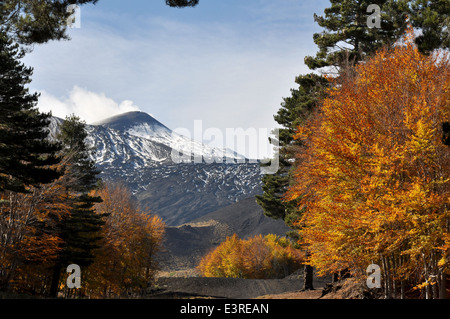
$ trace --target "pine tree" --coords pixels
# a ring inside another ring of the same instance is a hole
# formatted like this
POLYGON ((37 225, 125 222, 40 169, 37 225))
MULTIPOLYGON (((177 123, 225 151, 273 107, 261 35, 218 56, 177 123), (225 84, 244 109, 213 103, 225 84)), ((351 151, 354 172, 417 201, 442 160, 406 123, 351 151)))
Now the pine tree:
POLYGON ((420 29, 423 33, 416 39, 420 52, 428 53, 439 48, 449 48, 450 42, 449 26, 450 2, 446 0, 355 0, 351 1, 331 0, 331 7, 324 9, 324 16, 314 15, 314 19, 324 30, 320 33, 315 33, 313 39, 319 50, 315 57, 306 57, 305 62, 308 67, 313 70, 331 66, 339 66, 344 61, 354 65, 369 55, 374 53, 385 45, 391 45, 403 35, 409 22, 416 28, 420 29), (377 5, 381 11, 380 27, 369 28, 367 22, 371 13, 367 11, 370 5, 377 5))
POLYGON ((69 39, 66 33, 67 25, 67 21, 72 13, 68 9, 69 5, 83 5, 89 3, 95 4, 98 0, 43 0, 39 1, 31 0, 7 0, 0 2, 0 14, 1 30, 8 33, 16 42, 27 45, 46 43, 51 40, 56 40, 69 39))
POLYGON ((305 57, 305 63, 311 69, 316 69, 331 66, 339 66, 345 61, 353 65, 362 60, 366 55, 374 52, 386 44, 393 44, 404 32, 407 26, 408 1, 374 0, 354 0, 350 1, 330 0, 331 7, 324 9, 324 16, 314 15, 314 20, 325 30, 320 33, 315 33, 313 36, 315 44, 318 46, 319 50, 315 57, 305 57), (381 10, 380 28, 369 28, 367 21, 370 14, 366 11, 371 4, 378 5, 381 10))
POLYGON ((98 188, 100 180, 97 176, 100 172, 96 169, 95 164, 90 158, 90 150, 86 143, 87 133, 85 129, 85 124, 77 117, 73 115, 66 118, 61 127, 61 131, 58 137, 64 146, 63 153, 66 167, 65 169, 66 173, 62 181, 72 195, 70 215, 62 218, 59 224, 60 237, 63 242, 62 252, 54 268, 53 280, 50 294, 56 297, 62 267, 72 264, 76 264, 82 267, 87 267, 93 262, 95 249, 99 248, 98 243, 101 238, 100 233, 101 228, 104 223, 105 214, 98 214, 95 212, 94 205, 102 201, 100 197, 92 195, 92 192, 98 188))
POLYGON ((420 52, 428 54, 437 48, 450 48, 450 2, 446 0, 416 0, 412 2, 410 15, 412 24, 416 27, 422 29, 422 34, 417 37, 415 41, 420 52))
POLYGON ((30 94, 26 85, 31 82, 32 69, 24 66, 19 60, 24 57, 24 52, 3 33, 0 33, 0 191, 10 190, 16 192, 26 192, 28 186, 36 186, 48 183, 58 178, 60 174, 49 166, 59 163, 59 158, 55 155, 60 147, 57 143, 52 143, 47 139, 50 114, 41 114, 36 107, 39 94, 30 94))
POLYGON ((166 0, 166 4, 172 7, 176 7, 180 8, 185 7, 192 7, 196 6, 199 2, 199 0, 166 0))
MULTIPOLYGON (((68 20, 72 12, 67 8, 71 5, 97 4, 98 0, 38 0, 6 0, 0 2, 0 30, 9 34, 16 42, 26 45, 41 44, 53 40, 59 40, 68 39, 67 30, 68 20)), ((187 7, 193 7, 197 5, 200 0, 165 0, 167 6, 180 8, 187 7)))
POLYGON ((282 105, 274 119, 283 127, 279 131, 279 142, 280 148, 279 152, 280 162, 280 167, 276 174, 263 176, 263 195, 256 196, 257 201, 264 210, 265 215, 272 218, 285 220, 296 206, 284 202, 283 198, 289 184, 289 173, 294 160, 293 150, 302 146, 292 138, 297 127, 304 124, 311 115, 315 108, 316 104, 328 82, 325 78, 319 75, 311 73, 307 75, 303 75, 296 78, 296 82, 299 86, 298 89, 291 89, 291 96, 283 99, 282 105))

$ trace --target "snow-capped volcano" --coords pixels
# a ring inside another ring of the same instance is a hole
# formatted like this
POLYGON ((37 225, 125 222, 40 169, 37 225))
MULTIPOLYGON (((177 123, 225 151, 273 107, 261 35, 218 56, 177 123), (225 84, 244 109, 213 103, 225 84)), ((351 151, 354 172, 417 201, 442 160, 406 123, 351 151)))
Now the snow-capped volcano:
MULTIPOLYGON (((141 112, 129 112, 86 126, 88 134, 87 143, 93 148, 92 157, 101 172, 101 177, 105 180, 124 182, 131 190, 143 207, 148 207, 150 211, 161 216, 168 225, 179 225, 241 200, 261 193, 260 167, 258 163, 237 161, 245 158, 229 150, 225 151, 196 142, 171 130, 148 114, 141 112), (189 155, 190 159, 203 158, 200 162, 193 161, 177 162, 173 160, 173 154, 179 152, 189 155), (212 162, 210 158, 218 158, 212 162), (230 157, 236 161, 229 161, 230 157)), ((51 137, 55 138, 63 119, 53 118, 49 127, 51 137)))
POLYGON ((131 112, 125 113, 118 115, 93 123, 93 125, 98 126, 102 126, 117 130, 127 132, 132 130, 135 134, 134 135, 146 138, 153 137, 169 135, 173 132, 171 130, 148 114, 143 112, 135 112, 131 112))
POLYGON ((119 131, 128 135, 141 138, 160 144, 164 145, 174 151, 170 154, 183 154, 176 159, 184 158, 183 159, 189 161, 193 159, 200 159, 209 162, 221 162, 226 159, 245 161, 245 157, 238 154, 228 149, 220 149, 201 143, 192 140, 171 130, 148 114, 143 112, 130 112, 118 115, 93 124, 98 126, 119 131))

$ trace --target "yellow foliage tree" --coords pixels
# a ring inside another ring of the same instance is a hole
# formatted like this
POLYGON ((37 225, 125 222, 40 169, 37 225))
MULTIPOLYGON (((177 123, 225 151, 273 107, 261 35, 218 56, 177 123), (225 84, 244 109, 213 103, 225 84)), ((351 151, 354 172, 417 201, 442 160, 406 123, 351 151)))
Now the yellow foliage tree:
POLYGON ((96 205, 96 211, 100 214, 109 214, 102 230, 103 239, 101 243, 101 247, 96 253, 96 259, 87 271, 88 283, 87 294, 93 297, 125 297, 138 294, 144 291, 154 278, 157 267, 155 256, 161 247, 165 229, 165 225, 159 216, 149 214, 139 209, 129 190, 124 185, 106 185, 96 194, 102 198, 103 202, 96 205))
POLYGON ((335 272, 348 268, 355 275, 366 276, 365 271, 369 264, 378 263, 383 269, 384 287, 388 297, 393 291, 393 287, 401 287, 404 294, 405 283, 409 282, 415 285, 425 283, 424 290, 428 297, 441 295, 445 293, 445 275, 449 268, 449 229, 450 225, 449 202, 449 147, 443 143, 443 123, 450 121, 450 69, 449 52, 441 51, 429 56, 421 55, 413 43, 411 29, 404 43, 380 51, 372 58, 357 66, 353 72, 344 72, 331 90, 314 118, 308 125, 299 128, 296 137, 304 142, 307 147, 298 157, 299 163, 294 174, 296 181, 287 194, 288 200, 298 199, 304 212, 297 224, 301 227, 301 235, 311 254, 309 261, 322 274, 335 272))
POLYGON ((223 277, 255 279, 282 278, 297 270, 301 267, 305 255, 298 250, 293 248, 289 240, 270 234, 264 237, 260 235, 245 240, 239 239, 235 233, 233 236, 229 237, 215 249, 202 258, 198 268, 203 276, 208 277, 223 277))
POLYGON ((3 201, 0 206, 0 290, 8 290, 20 293, 39 294, 43 295, 49 292, 50 269, 60 253, 60 246, 61 240, 55 230, 57 221, 64 215, 69 214, 70 208, 67 203, 69 196, 68 192, 60 183, 60 178, 52 183, 35 187, 29 187, 27 193, 2 192, 0 197, 3 201))

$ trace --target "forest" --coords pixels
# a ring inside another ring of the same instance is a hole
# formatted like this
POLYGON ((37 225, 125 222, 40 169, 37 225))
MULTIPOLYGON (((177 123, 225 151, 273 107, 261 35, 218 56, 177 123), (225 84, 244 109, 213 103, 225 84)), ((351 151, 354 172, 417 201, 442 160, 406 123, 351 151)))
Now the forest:
MULTIPOLYGON (((448 209, 449 199, 449 148, 448 129, 450 106, 450 63, 448 50, 439 49, 427 54, 420 52, 412 25, 408 24, 402 36, 393 46, 384 45, 355 65, 345 64, 339 66, 339 72, 326 74, 319 80, 316 75, 299 80, 300 90, 287 99, 279 114, 280 119, 288 112, 303 112, 302 117, 296 118, 291 141, 286 143, 283 150, 292 158, 288 172, 266 177, 266 193, 258 198, 269 216, 274 216, 274 206, 281 203, 281 212, 293 228, 291 238, 305 257, 292 256, 293 260, 304 263, 319 276, 332 275, 336 277, 351 276, 364 282, 368 278, 367 267, 375 263, 381 267, 385 298, 406 298, 406 294, 418 291, 426 299, 446 298, 446 278, 449 272, 450 217, 448 209), (311 96, 311 90, 320 91, 320 97, 308 104, 304 101, 311 96), (284 193, 279 191, 282 177, 286 182, 284 193), (275 198, 273 189, 278 189, 279 198, 275 198), (311 80, 318 82, 311 88, 311 80), (292 211, 286 217, 287 207, 292 211)), ((203 259, 199 267, 205 276, 253 278, 264 265, 275 272, 274 261, 261 256, 259 262, 253 263, 261 254, 261 248, 250 248, 245 252, 245 245, 252 246, 256 238, 243 242, 233 236, 203 259)), ((268 273, 262 278, 271 278, 268 273)))
POLYGON ((449 151, 443 140, 443 123, 449 119, 449 57, 445 51, 429 57, 422 55, 407 36, 405 44, 382 50, 353 70, 332 79, 333 87, 328 90, 319 112, 305 126, 299 127, 295 137, 305 145, 306 150, 297 155, 299 165, 293 172, 294 183, 289 189, 286 200, 297 200, 302 216, 295 222, 303 243, 310 253, 309 262, 322 273, 336 273, 344 269, 361 278, 367 277, 366 268, 373 263, 381 266, 387 295, 399 292, 404 298, 406 288, 424 289, 427 296, 436 298, 445 293, 445 278, 448 263, 449 235, 448 187, 449 179, 449 151))
POLYGON ((381 279, 384 298, 447 298, 447 279, 449 272, 449 144, 449 44, 448 21, 450 6, 446 1, 331 1, 331 6, 324 11, 324 15, 315 15, 314 20, 323 28, 322 32, 314 34, 313 39, 319 50, 315 56, 305 56, 305 63, 312 72, 298 76, 295 81, 298 86, 291 90, 291 96, 285 97, 278 112, 274 117, 280 127, 280 168, 277 174, 263 176, 263 195, 256 197, 267 216, 285 221, 293 230, 288 235, 306 255, 304 290, 313 289, 313 275, 330 275, 336 281, 352 275, 364 284, 370 273, 366 272, 369 266, 375 264, 381 268, 381 279), (375 21, 365 12, 369 4, 377 4, 380 10, 379 19, 380 27, 368 27, 375 21))
MULTIPOLYGON (((450 5, 448 1, 405 0, 343 1, 330 0, 330 7, 313 19, 323 30, 312 37, 319 50, 315 56, 306 56, 304 62, 312 73, 299 75, 289 97, 285 97, 274 119, 281 127, 277 155, 281 161, 277 174, 262 176, 263 192, 256 200, 267 216, 283 220, 292 229, 286 237, 258 236, 245 240, 232 236, 204 257, 198 268, 204 277, 281 278, 303 267, 305 275, 305 290, 312 289, 312 275, 331 275, 338 280, 348 275, 365 282, 369 264, 380 265, 384 298, 405 298, 412 295, 427 299, 445 299, 448 293, 450 234, 449 189, 450 177, 450 84, 449 27, 450 5), (374 3, 380 8, 379 27, 369 27, 367 7, 374 3)), ((66 22, 69 16, 66 9, 69 4, 95 4, 98 0, 56 1, 9 0, 0 2, 0 287, 0 293, 23 294, 34 296, 73 298, 125 298, 142 296, 155 278, 158 269, 156 255, 162 248, 165 226, 163 221, 149 210, 138 206, 127 186, 103 181, 90 155, 92 151, 86 143, 86 123, 74 114, 66 118, 55 141, 49 138, 50 113, 41 113, 36 107, 40 94, 28 92, 34 70, 20 61, 35 45, 68 38, 66 22), (69 289, 65 283, 69 264, 80 265, 83 273, 83 288, 69 289)), ((201 1, 165 1, 168 6, 181 8, 201 6, 201 1)))
POLYGON ((75 115, 68 116, 61 126, 56 140, 49 138, 50 113, 40 113, 36 106, 40 94, 29 92, 28 85, 31 81, 33 69, 24 65, 21 60, 34 44, 45 43, 52 40, 67 39, 66 31, 69 14, 65 8, 74 2, 79 5, 97 1, 93 0, 74 1, 2 1, 0 37, 0 248, 0 291, 11 294, 47 297, 72 297, 106 298, 140 296, 152 281, 156 270, 155 256, 161 246, 165 226, 160 218, 138 207, 129 190, 123 185, 104 182, 98 177, 100 173, 90 157, 91 148, 86 144, 85 122, 75 115), (71 263, 81 267, 83 283, 80 289, 69 289, 66 284, 67 268, 71 263))
POLYGON ((265 236, 259 235, 245 240, 239 239, 235 233, 233 236, 229 237, 214 250, 204 257, 198 267, 203 277, 223 277, 234 278, 257 279, 269 279, 284 278, 299 269, 304 261, 304 256, 302 252, 294 247, 288 239, 271 234, 265 236))

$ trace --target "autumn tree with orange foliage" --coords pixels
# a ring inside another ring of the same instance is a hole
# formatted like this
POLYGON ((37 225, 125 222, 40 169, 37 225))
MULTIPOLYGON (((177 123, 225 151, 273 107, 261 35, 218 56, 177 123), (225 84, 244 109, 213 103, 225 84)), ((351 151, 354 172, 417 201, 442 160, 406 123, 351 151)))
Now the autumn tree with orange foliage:
POLYGON ((98 214, 107 214, 106 222, 101 231, 102 239, 100 243, 101 248, 96 253, 96 258, 94 262, 86 271, 87 285, 86 294, 92 297, 102 298, 125 297, 142 293, 153 280, 157 267, 155 256, 161 248, 165 229, 165 225, 159 216, 149 214, 138 207, 130 192, 125 186, 118 184, 107 184, 96 194, 104 200, 95 206, 98 214))
MULTIPOLYGON (((61 235, 61 222, 70 217, 73 211, 73 202, 75 197, 70 188, 77 180, 67 172, 71 157, 63 156, 59 164, 51 167, 55 171, 61 172, 61 177, 51 183, 27 187, 27 193, 6 192, 0 193, 0 198, 7 199, 0 207, 0 231, 2 238, 0 245, 0 290, 45 296, 50 294, 53 278, 53 271, 61 256, 65 243, 61 235)), ((62 283, 58 281, 58 287, 62 283)))
POLYGON ((407 288, 419 287, 427 298, 444 297, 446 276, 449 272, 450 215, 449 210, 449 147, 443 143, 443 123, 449 122, 450 108, 450 61, 448 51, 440 51, 430 56, 421 55, 413 42, 411 29, 404 42, 393 47, 384 49, 349 72, 343 72, 335 86, 330 89, 314 119, 299 129, 296 137, 308 147, 298 156, 298 166, 295 172, 295 181, 287 195, 289 200, 298 199, 304 212, 297 224, 301 229, 301 236, 311 253, 309 261, 322 275, 348 268, 353 275, 368 278, 365 272, 368 265, 375 263, 382 267, 384 292, 387 298, 398 292, 404 298, 407 288))
POLYGON ((229 237, 214 250, 202 258, 198 268, 203 276, 208 277, 224 277, 254 279, 283 278, 300 268, 305 254, 294 248, 288 239, 271 234, 264 237, 260 235, 245 240, 239 239, 235 233, 233 236, 229 237))
POLYGON ((2 238, 0 249, 0 281, 3 289, 21 293, 39 294, 43 295, 47 293, 51 278, 50 269, 60 253, 60 246, 61 240, 55 230, 57 221, 64 215, 68 213, 70 208, 67 204, 68 194, 58 181, 37 188, 31 187, 28 193, 22 194, 11 192, 2 193, 2 197, 8 199, 8 205, 0 205, 0 231, 2 238))

